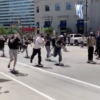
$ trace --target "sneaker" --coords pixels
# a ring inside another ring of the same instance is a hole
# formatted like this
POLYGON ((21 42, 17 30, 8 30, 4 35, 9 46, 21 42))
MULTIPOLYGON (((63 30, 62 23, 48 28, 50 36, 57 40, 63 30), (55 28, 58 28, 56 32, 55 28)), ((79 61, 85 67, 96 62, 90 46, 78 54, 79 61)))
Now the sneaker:
POLYGON ((88 63, 92 62, 88 60, 87 63, 88 63))
POLYGON ((8 68, 10 68, 10 64, 9 63, 8 68))
POLYGON ((4 55, 4 54, 0 56, 2 57, 7 57, 4 55))
POLYGON ((51 61, 52 60, 48 58, 44 59, 47 61, 51 61))
POLYGON ((29 56, 25 56, 25 58, 31 58, 29 56))
POLYGON ((18 74, 18 71, 14 70, 12 70, 13 75, 14 74, 18 74))
POLYGON ((97 63, 93 61, 89 62, 92 64, 96 64, 97 63))
POLYGON ((43 65, 42 64, 38 64, 39 67, 43 67, 43 65))
POLYGON ((64 66, 64 64, 63 63, 59 63, 60 66, 64 66))
POLYGON ((100 60, 100 57, 97 57, 99 58, 95 58, 98 60, 100 60))

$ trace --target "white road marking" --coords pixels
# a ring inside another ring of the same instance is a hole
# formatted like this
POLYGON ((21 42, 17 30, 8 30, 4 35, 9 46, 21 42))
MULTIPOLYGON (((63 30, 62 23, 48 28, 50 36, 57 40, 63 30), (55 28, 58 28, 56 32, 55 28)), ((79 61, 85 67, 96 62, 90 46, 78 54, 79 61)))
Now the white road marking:
POLYGON ((31 90, 44 97, 48 99, 49 100, 56 100, 47 95, 35 89, 24 83, 8 75, 2 72, 0 72, 0 74, 1 74, 16 82, 27 88, 31 90))
MULTIPOLYGON (((100 89, 100 86, 96 85, 86 82, 73 78, 59 74, 45 70, 38 68, 25 64, 18 62, 17 63, 23 66, 27 66, 33 69, 36 69, 46 73, 48 73, 52 75, 58 76, 69 80, 82 84, 92 87, 98 89, 100 89)), ((8 59, 4 58, 0 58, 0 59, 8 61, 8 59)))

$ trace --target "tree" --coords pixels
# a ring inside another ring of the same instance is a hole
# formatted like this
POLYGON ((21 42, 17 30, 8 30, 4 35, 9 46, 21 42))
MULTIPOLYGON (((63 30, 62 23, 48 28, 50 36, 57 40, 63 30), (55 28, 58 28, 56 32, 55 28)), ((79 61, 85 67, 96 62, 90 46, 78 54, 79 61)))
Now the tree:
POLYGON ((0 34, 4 34, 3 35, 7 33, 7 31, 4 26, 1 26, 0 29, 0 34))
POLYGON ((9 28, 7 30, 7 34, 12 34, 13 33, 13 29, 9 28))
POLYGON ((13 28, 8 28, 7 30, 7 34, 13 34, 15 30, 16 31, 19 32, 20 30, 18 26, 16 26, 12 29, 13 28))
POLYGON ((49 27, 50 28, 44 28, 44 33, 49 34, 47 33, 52 34, 53 32, 53 28, 49 27))

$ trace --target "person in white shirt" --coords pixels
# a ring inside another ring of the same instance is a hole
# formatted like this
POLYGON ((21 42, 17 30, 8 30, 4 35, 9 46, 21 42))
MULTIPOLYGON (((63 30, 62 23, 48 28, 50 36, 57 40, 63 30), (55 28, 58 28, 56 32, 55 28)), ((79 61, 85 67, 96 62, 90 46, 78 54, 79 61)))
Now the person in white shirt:
POLYGON ((45 45, 45 41, 42 34, 40 34, 36 39, 34 43, 34 46, 32 55, 30 61, 32 64, 32 61, 36 55, 37 53, 38 55, 38 65, 41 65, 41 59, 42 61, 41 54, 41 46, 45 45))

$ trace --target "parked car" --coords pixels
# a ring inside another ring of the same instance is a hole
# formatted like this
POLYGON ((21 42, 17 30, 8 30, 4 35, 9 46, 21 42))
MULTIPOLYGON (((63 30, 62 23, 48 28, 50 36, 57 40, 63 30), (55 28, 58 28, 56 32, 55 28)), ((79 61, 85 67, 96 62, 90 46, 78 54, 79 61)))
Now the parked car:
POLYGON ((78 34, 70 34, 70 44, 73 45, 78 45, 82 43, 86 44, 87 44, 86 41, 87 43, 87 39, 84 37, 82 36, 84 35, 78 34))

